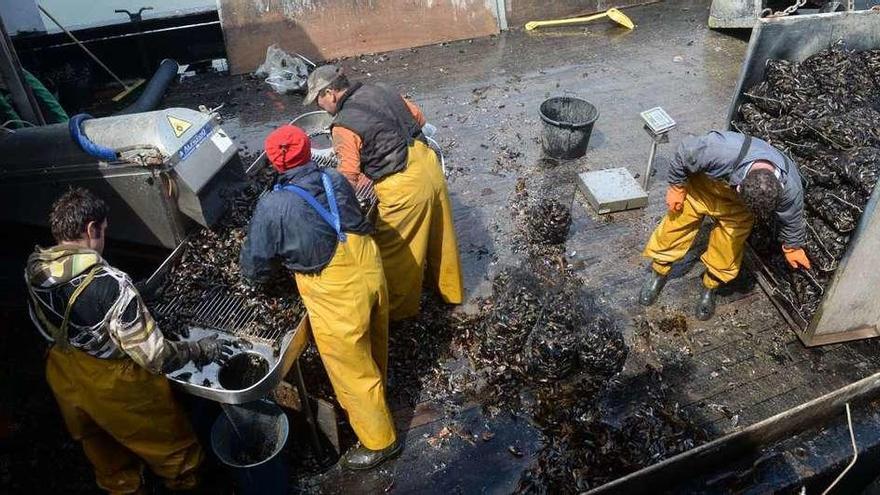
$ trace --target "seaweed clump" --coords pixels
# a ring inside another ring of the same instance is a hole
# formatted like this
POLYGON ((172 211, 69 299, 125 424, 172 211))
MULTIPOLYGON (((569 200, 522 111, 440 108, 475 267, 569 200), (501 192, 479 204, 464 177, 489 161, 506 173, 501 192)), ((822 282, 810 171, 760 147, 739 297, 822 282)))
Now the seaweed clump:
POLYGON ((470 330, 463 335, 474 376, 465 390, 473 399, 483 403, 490 413, 509 412, 526 416, 541 432, 543 445, 535 463, 521 478, 517 491, 521 493, 577 493, 597 486, 691 448, 706 440, 706 435, 670 397, 660 375, 653 371, 638 379, 651 383, 642 388, 637 384, 620 382, 617 378, 628 356, 628 348, 623 337, 621 319, 589 292, 571 272, 540 268, 540 262, 520 267, 505 267, 494 278, 492 296, 482 301, 480 315, 469 323, 470 330), (626 396, 627 408, 621 414, 606 403, 626 396))

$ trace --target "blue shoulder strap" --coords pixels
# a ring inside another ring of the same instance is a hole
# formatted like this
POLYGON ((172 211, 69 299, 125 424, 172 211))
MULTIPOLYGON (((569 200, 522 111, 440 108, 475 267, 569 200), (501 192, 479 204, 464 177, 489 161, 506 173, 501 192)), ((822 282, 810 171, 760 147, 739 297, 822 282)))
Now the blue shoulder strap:
POLYGON ((283 190, 294 192, 307 202, 335 231, 340 242, 346 242, 346 235, 341 228, 341 221, 336 200, 335 194, 330 177, 325 172, 321 172, 322 176, 322 181, 330 209, 330 212, 320 204, 317 199, 302 188, 292 184, 281 185, 277 183, 274 187, 274 191, 283 190))

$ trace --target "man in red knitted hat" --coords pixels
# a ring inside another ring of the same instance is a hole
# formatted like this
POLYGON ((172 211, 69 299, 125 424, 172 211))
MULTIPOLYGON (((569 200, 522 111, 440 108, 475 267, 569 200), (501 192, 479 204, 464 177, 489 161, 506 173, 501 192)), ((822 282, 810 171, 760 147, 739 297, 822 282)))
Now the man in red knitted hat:
POLYGON ((286 125, 271 133, 265 141, 267 157, 280 175, 272 191, 262 196, 257 204, 240 257, 241 272, 246 278, 259 281, 269 279, 279 262, 294 273, 298 289, 308 313, 315 342, 339 402, 348 414, 350 424, 361 442, 346 453, 340 461, 344 467, 356 470, 369 469, 398 454, 400 449, 385 394, 388 353, 388 294, 378 247, 370 236, 372 228, 359 206, 354 190, 346 179, 333 169, 320 170, 310 158, 311 150, 308 136, 298 127, 286 125))

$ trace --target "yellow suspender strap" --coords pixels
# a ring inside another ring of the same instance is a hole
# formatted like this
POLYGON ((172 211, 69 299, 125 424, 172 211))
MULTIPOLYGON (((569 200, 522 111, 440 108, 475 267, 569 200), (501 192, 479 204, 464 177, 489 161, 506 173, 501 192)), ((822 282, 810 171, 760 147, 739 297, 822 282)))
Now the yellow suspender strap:
POLYGON ((74 291, 68 300, 61 326, 57 327, 50 322, 43 312, 40 306, 40 302, 33 292, 29 290, 33 303, 34 310, 38 318, 41 322, 52 335, 56 345, 62 348, 67 348, 69 345, 67 328, 68 329, 72 307, 79 296, 84 290, 94 279, 97 272, 102 266, 96 264, 88 273, 85 278, 74 291))
POLYGON ((67 337, 68 333, 67 330, 69 323, 70 314, 75 301, 84 290, 93 280, 100 266, 101 265, 95 265, 88 273, 83 281, 74 291, 68 300, 63 321, 62 322, 60 330, 64 342, 67 342, 67 337))

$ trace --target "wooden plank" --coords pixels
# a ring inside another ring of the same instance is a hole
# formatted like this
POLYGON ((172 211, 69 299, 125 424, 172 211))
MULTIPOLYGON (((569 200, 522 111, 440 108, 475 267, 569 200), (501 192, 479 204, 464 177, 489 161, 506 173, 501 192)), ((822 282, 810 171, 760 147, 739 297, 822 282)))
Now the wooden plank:
POLYGON ((297 52, 317 60, 364 54, 425 45, 438 42, 478 37, 498 33, 498 27, 493 3, 477 0, 283 0, 269 2, 250 0, 219 0, 219 10, 231 73, 238 74, 253 71, 263 62, 268 45, 275 44, 289 52, 297 52))
MULTIPOLYGON (((853 380, 863 378, 870 369, 876 369, 879 363, 875 353, 869 351, 862 353, 848 346, 828 347, 820 356, 815 351, 804 348, 795 336, 791 335, 785 345, 786 351, 794 360, 769 365, 756 362, 752 371, 769 369, 769 373, 760 373, 728 387, 719 384, 711 394, 684 405, 688 410, 703 419, 704 426, 710 430, 728 430, 732 427, 729 414, 738 414, 740 424, 749 424, 784 410, 794 404, 799 404, 813 399, 817 396, 848 384, 853 380), (703 404, 707 402, 725 407, 727 415, 708 413, 703 404), (858 368, 865 369, 864 373, 857 373, 858 368)), ((732 362, 719 372, 712 380, 723 382, 730 374, 748 377, 750 366, 735 368, 732 362)), ((693 371, 694 378, 687 385, 687 391, 700 390, 705 386, 705 368, 698 365, 693 371)), ((765 361, 768 357, 761 351, 762 339, 733 344, 736 348, 749 349, 765 361)), ((721 355, 728 354, 715 351, 708 360, 702 355, 696 362, 714 362, 721 355)))
MULTIPOLYGON (((406 431, 415 429, 447 418, 447 414, 441 405, 436 403, 426 401, 420 403, 413 407, 406 406, 397 408, 391 413, 395 419, 396 426, 399 431, 406 431)), ((470 402, 461 406, 461 411, 468 411, 480 406, 470 402)))
POLYGON ((381 468, 365 472, 353 472, 336 467, 310 481, 309 493, 380 493, 392 491, 396 493, 510 493, 514 491, 523 472, 535 462, 541 446, 539 433, 526 421, 517 419, 505 414, 494 417, 483 416, 478 408, 470 408, 451 418, 425 424, 399 433, 404 446, 401 456, 384 464, 381 468))

